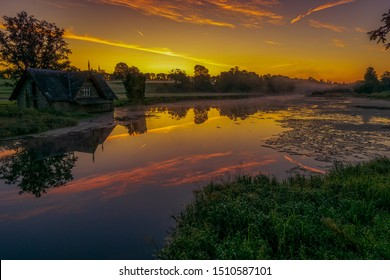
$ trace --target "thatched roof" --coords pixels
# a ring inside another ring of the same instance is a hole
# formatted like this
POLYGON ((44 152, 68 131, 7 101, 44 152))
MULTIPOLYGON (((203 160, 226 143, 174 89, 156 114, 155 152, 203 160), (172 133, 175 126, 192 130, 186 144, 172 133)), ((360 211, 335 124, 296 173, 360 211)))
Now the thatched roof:
POLYGON ((16 100, 20 90, 21 90, 25 82, 30 78, 35 82, 37 86, 49 101, 68 101, 70 102, 75 100, 76 96, 84 82, 88 79, 95 85, 101 97, 104 99, 110 100, 117 99, 116 95, 108 85, 101 75, 88 71, 70 72, 55 70, 38 69, 29 68, 25 72, 17 84, 9 100, 16 100))

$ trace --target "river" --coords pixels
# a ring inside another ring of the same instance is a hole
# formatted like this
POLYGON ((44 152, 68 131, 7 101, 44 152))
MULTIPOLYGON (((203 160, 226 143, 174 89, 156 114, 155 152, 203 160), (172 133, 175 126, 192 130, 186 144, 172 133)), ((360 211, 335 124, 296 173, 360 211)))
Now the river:
POLYGON ((294 173, 309 174, 325 174, 335 161, 358 162, 378 156, 390 156, 390 102, 361 99, 331 99, 292 97, 263 97, 249 99, 209 101, 199 101, 132 108, 119 108, 113 113, 113 122, 83 130, 54 135, 50 134, 0 142, 0 225, 0 258, 5 259, 153 259, 155 250, 163 245, 174 222, 171 216, 177 214, 192 198, 192 191, 213 180, 225 180, 242 173, 258 174, 262 173, 282 179, 294 173))

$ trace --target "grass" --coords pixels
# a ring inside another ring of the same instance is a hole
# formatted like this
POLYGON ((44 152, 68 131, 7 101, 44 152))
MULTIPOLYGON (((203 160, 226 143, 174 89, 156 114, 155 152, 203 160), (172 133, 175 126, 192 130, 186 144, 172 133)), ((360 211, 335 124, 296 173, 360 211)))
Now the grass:
POLYGON ((177 223, 170 236, 170 242, 155 254, 161 259, 386 259, 390 259, 390 160, 386 158, 379 158, 366 163, 344 166, 338 163, 327 175, 306 177, 296 175, 282 181, 262 175, 254 176, 241 175, 231 180, 211 183, 194 193, 194 201, 190 204, 178 215, 174 217, 177 223))
POLYGON ((91 116, 86 113, 64 113, 51 110, 45 111, 38 111, 34 109, 28 109, 21 111, 14 104, 14 108, 12 105, 6 110, 0 110, 0 139, 11 137, 24 135, 43 132, 53 129, 77 125, 79 120, 89 117, 91 116))
POLYGON ((368 97, 376 99, 390 99, 390 91, 383 91, 385 92, 373 93, 368 95, 368 97))

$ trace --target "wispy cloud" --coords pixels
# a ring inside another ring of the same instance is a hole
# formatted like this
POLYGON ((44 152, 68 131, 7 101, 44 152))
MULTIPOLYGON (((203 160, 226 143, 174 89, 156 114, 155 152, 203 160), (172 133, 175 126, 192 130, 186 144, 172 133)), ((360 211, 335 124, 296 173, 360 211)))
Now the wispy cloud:
POLYGON ((210 65, 228 67, 233 67, 230 65, 224 64, 211 61, 207 59, 203 59, 194 57, 184 54, 174 52, 166 48, 151 48, 143 47, 138 45, 112 41, 101 38, 91 36, 87 35, 78 35, 68 30, 64 33, 64 38, 94 43, 102 44, 117 47, 135 50, 152 53, 168 56, 180 58, 196 62, 198 62, 210 65))
POLYGON ((293 66, 298 65, 296 64, 297 63, 293 64, 289 63, 291 64, 284 64, 274 65, 269 68, 281 68, 293 66))
POLYGON ((266 41, 263 41, 266 43, 270 45, 280 45, 282 44, 274 41, 268 41, 270 40, 266 41))
POLYGON ((333 39, 332 42, 333 46, 340 48, 344 48, 346 47, 346 43, 344 41, 337 39, 333 39))
POLYGON ((313 20, 310 20, 309 22, 311 27, 326 29, 336 32, 340 33, 343 32, 348 31, 348 29, 346 27, 338 26, 328 23, 325 23, 313 20))
POLYGON ((280 24, 284 17, 270 10, 274 6, 279 5, 279 0, 206 0, 202 1, 194 0, 173 0, 169 1, 147 0, 89 0, 92 2, 125 7, 142 12, 143 14, 157 16, 169 19, 178 22, 234 28, 240 26, 258 28, 262 26, 266 23, 273 24, 280 24))
POLYGON ((298 16, 292 20, 291 21, 292 24, 297 22, 303 18, 315 12, 321 11, 327 9, 337 6, 350 3, 355 2, 355 0, 338 0, 340 1, 330 2, 329 2, 311 9, 304 13, 298 16))
POLYGON ((369 32, 365 29, 360 27, 356 27, 355 30, 357 32, 362 33, 366 33, 369 32))

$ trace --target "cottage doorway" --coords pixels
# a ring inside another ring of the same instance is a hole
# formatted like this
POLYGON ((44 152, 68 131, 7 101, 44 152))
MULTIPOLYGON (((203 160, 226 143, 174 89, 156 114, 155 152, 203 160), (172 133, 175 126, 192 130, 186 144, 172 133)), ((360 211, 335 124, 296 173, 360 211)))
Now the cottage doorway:
POLYGON ((32 94, 33 108, 37 109, 38 108, 38 104, 37 99, 38 99, 37 95, 37 91, 36 84, 35 82, 32 82, 32 94))

